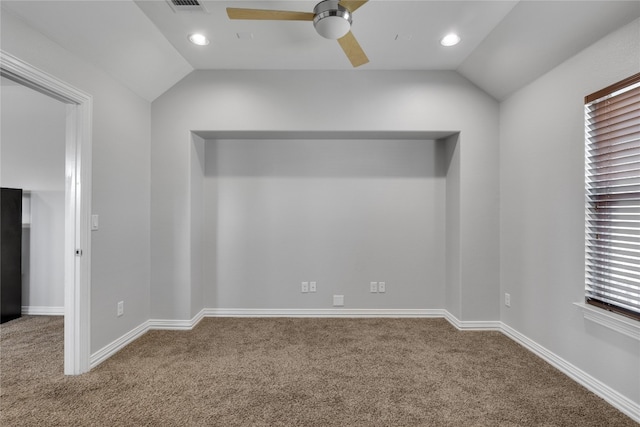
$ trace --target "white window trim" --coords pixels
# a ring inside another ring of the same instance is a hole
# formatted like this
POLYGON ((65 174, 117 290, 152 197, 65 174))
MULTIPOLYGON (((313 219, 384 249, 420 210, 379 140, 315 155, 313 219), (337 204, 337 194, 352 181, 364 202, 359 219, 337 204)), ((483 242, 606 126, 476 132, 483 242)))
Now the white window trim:
POLYGON ((582 310, 585 319, 596 323, 618 332, 634 339, 640 342, 640 322, 634 320, 618 314, 596 307, 590 305, 583 302, 577 302, 573 304, 582 310))

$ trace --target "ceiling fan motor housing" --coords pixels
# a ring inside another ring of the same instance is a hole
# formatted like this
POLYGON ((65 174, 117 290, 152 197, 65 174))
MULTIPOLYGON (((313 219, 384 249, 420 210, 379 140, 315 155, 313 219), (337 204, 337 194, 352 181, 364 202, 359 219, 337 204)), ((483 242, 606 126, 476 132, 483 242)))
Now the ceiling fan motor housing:
POLYGON ((351 12, 347 9, 339 4, 339 0, 324 0, 316 5, 313 11, 315 15, 313 20, 316 31, 323 37, 330 39, 338 39, 347 34, 350 30, 352 21, 351 12))

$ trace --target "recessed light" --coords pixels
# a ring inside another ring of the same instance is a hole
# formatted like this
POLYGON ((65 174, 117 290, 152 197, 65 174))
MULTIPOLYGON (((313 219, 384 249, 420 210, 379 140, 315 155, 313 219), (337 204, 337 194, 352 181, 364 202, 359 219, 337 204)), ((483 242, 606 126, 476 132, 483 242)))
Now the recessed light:
POLYGON ((202 34, 196 33, 192 34, 191 33, 188 37, 189 41, 196 45, 200 46, 204 46, 209 44, 210 43, 208 39, 202 34))
POLYGON ((454 33, 451 33, 442 38, 440 42, 442 46, 448 47, 453 46, 459 43, 461 39, 458 35, 454 33))

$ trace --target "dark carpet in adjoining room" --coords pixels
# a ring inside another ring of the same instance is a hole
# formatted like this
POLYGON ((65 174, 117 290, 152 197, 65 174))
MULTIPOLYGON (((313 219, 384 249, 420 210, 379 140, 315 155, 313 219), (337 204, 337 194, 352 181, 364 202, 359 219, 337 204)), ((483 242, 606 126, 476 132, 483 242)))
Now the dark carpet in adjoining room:
POLYGON ((84 376, 68 377, 63 375, 63 321, 61 317, 29 316, 6 323, 0 329, 0 424, 4 426, 441 426, 638 426, 638 424, 513 341, 498 332, 458 331, 443 319, 364 319, 206 318, 192 331, 151 331, 84 376))

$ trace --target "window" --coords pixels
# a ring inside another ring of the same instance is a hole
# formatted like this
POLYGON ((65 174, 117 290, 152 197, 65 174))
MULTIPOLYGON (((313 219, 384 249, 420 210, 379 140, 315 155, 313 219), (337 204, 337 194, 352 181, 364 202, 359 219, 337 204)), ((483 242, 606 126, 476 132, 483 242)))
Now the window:
POLYGON ((640 73, 585 97, 586 134, 585 161, 586 207, 586 302, 640 320, 640 73))

